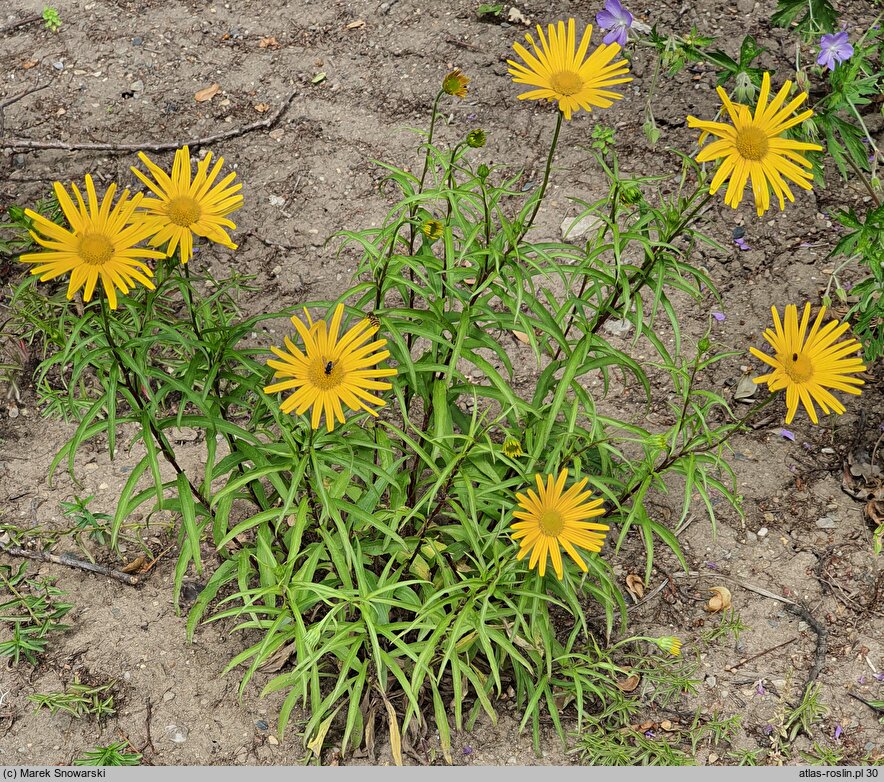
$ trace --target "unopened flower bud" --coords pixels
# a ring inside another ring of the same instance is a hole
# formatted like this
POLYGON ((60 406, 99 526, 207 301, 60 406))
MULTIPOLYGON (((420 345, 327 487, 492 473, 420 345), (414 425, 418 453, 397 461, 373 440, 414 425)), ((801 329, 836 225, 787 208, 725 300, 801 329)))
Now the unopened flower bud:
POLYGON ((740 103, 748 104, 754 101, 757 91, 749 76, 746 72, 742 71, 737 74, 735 81, 734 96, 740 103))
POLYGON ((480 148, 485 146, 487 138, 483 129, 474 129, 467 134, 466 141, 471 148, 480 148))

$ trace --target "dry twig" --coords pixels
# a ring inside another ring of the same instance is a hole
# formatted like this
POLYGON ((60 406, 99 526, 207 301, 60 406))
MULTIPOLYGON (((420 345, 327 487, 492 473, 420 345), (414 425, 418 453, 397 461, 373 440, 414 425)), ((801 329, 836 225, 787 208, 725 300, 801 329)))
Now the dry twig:
POLYGON ((79 559, 69 554, 56 555, 43 551, 33 551, 15 546, 4 546, 0 543, 0 551, 14 557, 19 557, 62 565, 95 573, 109 577, 131 586, 138 586, 141 582, 140 578, 99 564, 79 559))
POLYGON ((153 152, 162 152, 175 150, 186 145, 193 149, 221 141, 240 137, 255 130, 270 129, 278 122, 297 94, 294 90, 272 115, 262 120, 240 127, 206 136, 171 142, 155 143, 151 142, 133 143, 72 143, 57 141, 45 141, 11 138, 7 140, 0 139, 0 146, 14 151, 37 150, 96 151, 115 153, 126 153, 142 151, 153 152))

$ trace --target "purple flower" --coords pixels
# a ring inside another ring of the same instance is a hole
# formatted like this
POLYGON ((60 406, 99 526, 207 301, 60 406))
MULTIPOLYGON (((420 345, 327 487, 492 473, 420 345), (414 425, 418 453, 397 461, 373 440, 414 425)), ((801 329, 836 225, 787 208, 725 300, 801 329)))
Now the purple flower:
POLYGON ((817 65, 824 66, 830 70, 834 71, 837 63, 842 63, 851 57, 855 51, 852 46, 848 41, 848 34, 845 30, 841 32, 832 34, 825 34, 821 37, 820 44, 820 54, 817 60, 817 65))
POLYGON ((769 736, 773 733, 774 729, 773 725, 769 724, 768 724, 764 726, 763 731, 764 735, 769 736))
POLYGON ((470 746, 464 746, 462 750, 463 754, 467 756, 471 755, 473 751, 472 747, 470 746))
POLYGON ((627 39, 627 31, 633 23, 633 15, 623 7, 619 0, 606 0, 604 9, 597 14, 596 21, 602 30, 610 30, 603 40, 604 44, 618 43, 621 47, 625 46, 627 39))
POLYGON ((714 319, 719 322, 722 322, 726 320, 726 315, 723 313, 715 311, 711 313, 714 319))
POLYGON ((884 672, 879 672, 874 675, 875 680, 878 682, 884 682, 884 672))
POLYGON ((837 723, 834 733, 834 737, 836 740, 840 738, 841 737, 843 733, 843 729, 841 725, 837 723))
POLYGON ((866 683, 866 678, 864 674, 861 674, 859 678, 858 676, 857 683, 861 685, 867 684, 866 683))
POLYGON ((655 737, 655 732, 652 730, 647 730, 644 735, 648 738, 650 739, 654 739, 655 737))
POLYGON ((719 570, 718 565, 714 562, 707 561, 706 564, 705 562, 707 568, 714 570, 719 570))
POLYGON ((789 430, 782 428, 779 432, 780 436, 791 441, 795 442, 795 437, 794 433, 789 430))
POLYGON ((734 244, 736 244, 741 251, 747 251, 751 249, 751 248, 747 241, 742 237, 734 239, 734 244))
POLYGON ((766 695, 766 691, 763 685, 763 679, 757 681, 755 689, 756 695, 762 696, 766 695))

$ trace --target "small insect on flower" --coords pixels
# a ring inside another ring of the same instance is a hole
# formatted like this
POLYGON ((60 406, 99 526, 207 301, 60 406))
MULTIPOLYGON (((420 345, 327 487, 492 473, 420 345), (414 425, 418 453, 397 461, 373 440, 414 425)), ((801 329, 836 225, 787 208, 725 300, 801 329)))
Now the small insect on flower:
POLYGON ((397 375, 396 369, 378 367, 380 363, 390 356, 385 339, 370 341, 377 331, 369 318, 364 318, 340 336, 345 305, 341 304, 336 307, 329 323, 324 320, 314 322, 306 310, 306 323, 293 316, 292 321, 303 343, 303 351, 289 338, 285 338, 285 349, 271 347, 277 358, 268 361, 268 365, 275 370, 275 382, 265 387, 266 394, 292 390, 292 394, 281 403, 280 410, 286 414, 292 412, 299 415, 312 407, 311 428, 318 429, 324 413, 327 431, 333 431, 336 421, 345 422, 342 403, 354 411, 365 411, 377 418, 374 406, 385 406, 385 401, 371 392, 390 390, 393 385, 381 379, 397 375))
POLYGON ((467 94, 467 85, 471 82, 470 78, 464 75, 459 69, 456 68, 444 77, 442 87, 443 92, 449 95, 461 98, 466 98, 467 94))
POLYGON ((787 305, 782 322, 776 307, 772 308, 774 330, 766 329, 763 336, 775 351, 773 357, 751 346, 750 353, 772 368, 772 372, 754 379, 755 384, 766 383, 771 392, 785 389, 787 409, 786 424, 792 423, 800 401, 814 424, 819 423, 814 402, 826 413, 833 412, 840 415, 845 412, 845 407, 828 389, 839 390, 852 395, 860 395, 864 381, 854 375, 867 369, 859 356, 850 356, 862 347, 856 339, 838 340, 849 328, 849 324, 833 320, 822 326, 826 308, 822 307, 809 332, 811 305, 807 303, 799 323, 796 305, 787 305))

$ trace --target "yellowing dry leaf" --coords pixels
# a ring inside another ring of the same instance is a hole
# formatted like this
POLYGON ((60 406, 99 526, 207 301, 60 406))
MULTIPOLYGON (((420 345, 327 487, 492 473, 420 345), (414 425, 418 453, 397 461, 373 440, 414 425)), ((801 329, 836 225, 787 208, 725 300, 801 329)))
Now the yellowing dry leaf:
POLYGON ((197 91, 194 95, 195 102, 204 102, 209 101, 220 91, 220 86, 218 83, 214 83, 204 89, 197 91))
POLYGON ((254 110, 259 113, 264 113, 268 111, 270 107, 267 103, 259 103, 254 105, 254 110))
POLYGON ((513 330, 512 333, 515 338, 520 342, 524 344, 530 344, 530 340, 528 335, 524 332, 513 330))
POLYGON ((346 25, 346 29, 357 29, 365 26, 365 21, 361 19, 358 19, 351 22, 346 25))
POLYGON ((709 600, 706 607, 708 612, 717 613, 729 609, 732 604, 732 597, 730 591, 725 587, 721 586, 713 587, 710 591, 714 595, 709 600))
POLYGON ((121 569, 123 573, 130 574, 142 572, 146 564, 146 559, 144 555, 139 555, 137 558, 127 564, 121 569))
POLYGON ((640 681, 640 676, 637 674, 632 674, 623 680, 616 682, 616 686, 623 692, 628 693, 632 692, 637 688, 640 681))
POLYGON ((633 574, 626 575, 626 585, 629 592, 637 599, 641 599, 644 594, 644 584, 642 578, 633 574))
POLYGON ((277 40, 273 35, 268 37, 264 37, 260 39, 258 46, 263 49, 266 48, 276 48, 279 46, 279 42, 277 40))

